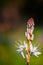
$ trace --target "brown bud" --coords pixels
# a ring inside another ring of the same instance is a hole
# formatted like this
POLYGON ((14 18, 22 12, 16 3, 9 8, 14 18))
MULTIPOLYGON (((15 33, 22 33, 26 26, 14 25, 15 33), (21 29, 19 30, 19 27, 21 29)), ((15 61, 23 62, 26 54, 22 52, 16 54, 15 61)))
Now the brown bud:
POLYGON ((34 19, 32 18, 30 18, 27 23, 27 27, 29 28, 33 26, 34 26, 34 19))

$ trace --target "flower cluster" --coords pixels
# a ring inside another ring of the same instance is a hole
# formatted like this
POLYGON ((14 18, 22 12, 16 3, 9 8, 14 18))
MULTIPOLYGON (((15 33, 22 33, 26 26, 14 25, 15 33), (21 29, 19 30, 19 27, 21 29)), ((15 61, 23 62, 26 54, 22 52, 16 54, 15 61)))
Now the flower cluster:
POLYGON ((27 23, 27 31, 25 33, 26 38, 29 40, 33 40, 34 36, 33 34, 34 28, 34 20, 31 18, 30 18, 27 23))
MULTIPOLYGON (((27 54, 25 56, 24 51, 26 52, 28 50, 28 46, 26 42, 25 43, 25 40, 23 44, 20 43, 19 47, 18 45, 18 50, 17 51, 21 54, 23 58, 26 58, 27 54)), ((39 47, 33 46, 31 43, 30 45, 30 55, 32 55, 32 54, 37 57, 42 53, 40 52, 39 52, 37 48, 39 47)))
POLYGON ((30 55, 32 55, 32 54, 37 57, 41 54, 41 51, 40 53, 37 46, 32 46, 34 45, 30 44, 30 55))
POLYGON ((24 51, 27 51, 28 50, 28 46, 26 42, 24 40, 24 44, 19 43, 21 44, 18 46, 18 50, 17 50, 22 56, 24 59, 26 57, 24 53, 24 51))

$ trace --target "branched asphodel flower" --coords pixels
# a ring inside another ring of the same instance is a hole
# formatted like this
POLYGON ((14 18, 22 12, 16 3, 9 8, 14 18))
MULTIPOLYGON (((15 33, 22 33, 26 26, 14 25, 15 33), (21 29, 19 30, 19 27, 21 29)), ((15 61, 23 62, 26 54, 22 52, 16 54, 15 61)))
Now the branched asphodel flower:
POLYGON ((27 43, 28 47, 26 59, 27 65, 30 65, 30 55, 31 57, 30 52, 30 46, 34 37, 33 33, 34 29, 34 22, 33 18, 30 18, 27 23, 27 32, 26 30, 25 35, 27 39, 27 43))
POLYGON ((26 30, 25 34, 27 41, 27 43, 24 41, 23 45, 22 43, 20 44, 19 45, 17 50, 22 56, 26 61, 27 65, 30 65, 30 58, 32 54, 36 56, 37 58, 39 54, 40 56, 41 52, 38 51, 37 47, 32 45, 32 42, 34 38, 34 33, 33 35, 34 27, 34 22, 33 18, 30 18, 27 23, 27 32, 26 30))
POLYGON ((35 55, 37 58, 39 54, 41 54, 38 50, 36 46, 34 47, 33 48, 32 41, 34 38, 33 32, 34 30, 34 22, 33 18, 30 18, 27 23, 27 31, 25 33, 26 39, 27 37, 27 43, 28 47, 26 60, 27 61, 27 65, 30 65, 30 58, 31 54, 35 55))

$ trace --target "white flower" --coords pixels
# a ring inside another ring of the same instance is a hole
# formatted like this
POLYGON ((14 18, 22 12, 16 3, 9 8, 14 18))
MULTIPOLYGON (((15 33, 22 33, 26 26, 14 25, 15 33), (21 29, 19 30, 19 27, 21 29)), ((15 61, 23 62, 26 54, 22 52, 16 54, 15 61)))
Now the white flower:
POLYGON ((32 54, 36 56, 37 58, 41 53, 41 51, 40 53, 35 45, 34 48, 32 44, 30 44, 30 54, 32 54))
POLYGON ((25 57, 24 52, 22 51, 26 51, 28 48, 28 46, 26 42, 24 40, 24 44, 19 45, 18 50, 17 51, 21 54, 24 59, 25 57))
POLYGON ((18 52, 23 56, 21 57, 25 58, 23 51, 24 46, 22 44, 18 46, 18 48, 17 52, 18 52))
MULTIPOLYGON (((24 44, 20 44, 18 47, 18 50, 17 51, 21 54, 23 58, 26 58, 27 53, 25 56, 24 51, 28 52, 26 51, 28 50, 28 46, 26 42, 24 40, 24 44)), ((30 43, 30 54, 32 54, 36 56, 37 57, 42 53, 38 51, 37 47, 32 45, 32 43, 30 43)))

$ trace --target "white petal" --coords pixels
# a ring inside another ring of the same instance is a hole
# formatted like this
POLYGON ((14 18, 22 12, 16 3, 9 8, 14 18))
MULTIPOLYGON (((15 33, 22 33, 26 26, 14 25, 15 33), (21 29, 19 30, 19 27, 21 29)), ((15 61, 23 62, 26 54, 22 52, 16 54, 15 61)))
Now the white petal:
POLYGON ((20 52, 24 49, 19 49, 16 51, 20 52))
POLYGON ((41 54, 41 52, 35 52, 33 54, 37 57, 39 57, 37 56, 41 54))
POLYGON ((21 49, 25 47, 22 45, 20 45, 19 48, 21 48, 21 49))
POLYGON ((24 45, 27 51, 28 47, 28 46, 26 42, 24 40, 24 45))
POLYGON ((19 46, 17 51, 20 52, 23 50, 23 46, 21 45, 19 46))
POLYGON ((36 46, 35 48, 34 46, 34 52, 38 51, 36 46))
POLYGON ((25 53, 21 52, 22 57, 25 58, 24 54, 25 53))

